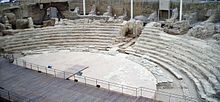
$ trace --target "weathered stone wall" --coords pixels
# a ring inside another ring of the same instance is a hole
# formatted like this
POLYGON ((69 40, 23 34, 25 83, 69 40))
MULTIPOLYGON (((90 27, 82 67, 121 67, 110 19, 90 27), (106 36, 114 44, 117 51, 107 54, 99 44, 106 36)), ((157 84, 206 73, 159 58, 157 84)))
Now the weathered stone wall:
MULTIPOLYGON (((103 14, 106 10, 107 6, 110 5, 113 7, 113 14, 120 15, 124 14, 122 13, 124 7, 128 12, 128 15, 130 15, 130 0, 86 0, 86 12, 87 14, 90 10, 93 4, 96 4, 97 8, 98 14, 103 14)), ((204 16, 207 11, 207 10, 217 8, 219 5, 220 7, 220 2, 216 2, 204 3, 199 2, 199 0, 183 0, 183 13, 194 12, 198 12, 198 13, 199 20, 204 20, 206 19, 204 16)), ((153 12, 153 11, 157 11, 159 7, 159 0, 134 0, 134 15, 140 15, 142 14, 147 16, 153 12)), ((82 15, 83 10, 82 1, 84 0, 69 0, 69 3, 70 9, 73 9, 78 6, 80 8, 80 12, 82 15)), ((171 0, 171 7, 169 8, 173 9, 177 7, 178 9, 179 7, 179 0, 171 0)))
POLYGON ((64 16, 63 13, 69 10, 69 7, 67 2, 55 2, 51 3, 43 3, 43 9, 40 9, 40 4, 36 4, 30 5, 28 7, 28 15, 30 18, 31 16, 35 24, 37 23, 39 23, 37 24, 42 23, 43 20, 45 20, 46 13, 48 8, 51 7, 56 7, 61 14, 63 14, 60 16, 64 16))
MULTIPOLYGON (((197 17, 199 18, 197 19, 203 21, 207 19, 207 17, 205 17, 206 13, 209 9, 215 9, 219 7, 220 7, 220 2, 216 3, 218 2, 213 2, 208 3, 183 3, 183 13, 197 12, 198 13, 197 17)), ((179 7, 179 4, 177 3, 172 3, 171 6, 171 8, 179 7)))
MULTIPOLYGON (((55 2, 52 0, 52 3, 49 2, 50 0, 46 3, 43 3, 44 7, 44 9, 40 9, 39 4, 40 3, 35 4, 34 4, 33 3, 28 6, 21 6, 21 10, 13 11, 20 19, 21 14, 24 17, 28 17, 28 16, 32 17, 35 23, 38 22, 42 21, 45 15, 46 11, 44 10, 48 8, 48 7, 53 6, 57 8, 61 13, 62 11, 64 15, 69 13, 68 11, 72 9, 72 10, 76 7, 80 7, 80 13, 83 14, 83 3, 82 5, 83 0, 64 0, 69 2, 55 2)), ((97 5, 97 13, 98 15, 102 15, 106 10, 108 5, 111 5, 113 9, 113 14, 115 14, 119 16, 123 14, 123 8, 127 10, 129 16, 130 14, 130 0, 86 0, 86 13, 88 14, 93 4, 97 5)), ((183 13, 193 12, 197 12, 198 14, 199 20, 203 21, 207 19, 205 16, 206 12, 210 9, 214 9, 220 6, 220 2, 200 3, 198 3, 198 0, 183 0, 183 13)), ((159 0, 134 0, 134 15, 143 15, 147 16, 153 12, 153 11, 157 11, 159 7, 159 0)), ((171 9, 178 8, 179 8, 179 0, 171 0, 171 9)), ((166 14, 162 13, 162 16, 167 17, 166 14)), ((35 2, 36 3, 37 1, 38 0, 34 0, 35 2)), ((61 1, 63 0, 58 0, 61 1)))
POLYGON ((22 3, 21 4, 20 6, 17 6, 6 8, 2 10, 0 10, 2 13, 0 14, 8 13, 6 12, 11 12, 15 14, 17 18, 23 18, 32 17, 35 24, 39 24, 42 23, 42 22, 45 18, 46 13, 47 9, 47 8, 52 7, 56 7, 61 14, 63 14, 60 16, 64 17, 64 14, 69 14, 67 13, 69 10, 69 6, 68 2, 55 2, 53 1, 52 3, 48 2, 50 3, 41 3, 42 4, 43 4, 43 8, 41 10, 40 7, 40 3, 22 3))

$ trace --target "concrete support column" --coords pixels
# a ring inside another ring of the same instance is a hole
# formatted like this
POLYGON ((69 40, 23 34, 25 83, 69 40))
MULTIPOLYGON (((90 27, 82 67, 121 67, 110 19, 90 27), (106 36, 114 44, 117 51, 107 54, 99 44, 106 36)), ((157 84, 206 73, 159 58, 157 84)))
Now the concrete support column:
POLYGON ((86 15, 86 9, 85 0, 83 0, 83 15, 86 15))
POLYGON ((135 1, 131 0, 131 19, 133 19, 133 6, 134 2, 135 1))
POLYGON ((182 5, 182 0, 180 0, 180 12, 179 19, 181 22, 182 18, 182 7, 183 3, 182 5))

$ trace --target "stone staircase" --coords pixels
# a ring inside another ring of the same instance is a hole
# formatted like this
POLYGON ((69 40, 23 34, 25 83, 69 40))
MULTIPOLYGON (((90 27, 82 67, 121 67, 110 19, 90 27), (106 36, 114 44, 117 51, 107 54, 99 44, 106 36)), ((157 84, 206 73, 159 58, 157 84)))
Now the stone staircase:
POLYGON ((7 36, 0 39, 1 43, 2 42, 1 46, 5 51, 16 52, 27 50, 43 49, 51 46, 56 47, 66 47, 64 48, 73 47, 86 47, 84 48, 90 47, 99 49, 103 49, 110 48, 114 43, 116 39, 116 38, 120 37, 120 24, 104 24, 106 23, 100 24, 92 24, 86 23, 88 24, 81 23, 77 23, 79 24, 71 24, 59 26, 41 28, 33 29, 29 29, 23 30, 13 36, 7 36))
POLYGON ((200 97, 205 100, 215 102, 219 101, 217 98, 213 97, 220 89, 220 68, 219 70, 220 62, 220 50, 217 46, 209 44, 205 41, 185 36, 177 36, 169 35, 161 31, 160 28, 150 27, 145 27, 142 32, 142 33, 136 42, 131 49, 127 49, 125 53, 141 56, 161 66, 168 71, 179 80, 184 80, 182 75, 185 75, 193 82, 200 97))

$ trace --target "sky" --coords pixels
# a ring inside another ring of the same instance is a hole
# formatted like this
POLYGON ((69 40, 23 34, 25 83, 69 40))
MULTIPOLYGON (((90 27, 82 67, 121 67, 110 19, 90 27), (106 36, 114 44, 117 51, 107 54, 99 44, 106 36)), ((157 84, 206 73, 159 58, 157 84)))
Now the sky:
MULTIPOLYGON (((0 3, 9 2, 11 0, 0 0, 0 3)), ((12 0, 15 1, 17 0, 12 0)))

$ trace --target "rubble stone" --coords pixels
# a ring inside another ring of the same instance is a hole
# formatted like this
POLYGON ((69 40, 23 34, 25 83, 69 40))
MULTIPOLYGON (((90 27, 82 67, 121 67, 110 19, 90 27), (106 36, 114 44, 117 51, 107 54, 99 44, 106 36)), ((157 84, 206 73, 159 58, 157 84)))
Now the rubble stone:
POLYGON ((16 22, 16 28, 19 29, 24 29, 29 27, 29 23, 28 19, 17 19, 16 22))
POLYGON ((96 16, 96 5, 93 5, 90 12, 89 11, 89 16, 96 16))
POLYGON ((107 12, 104 13, 103 16, 112 17, 112 7, 110 6, 107 7, 107 12))
POLYGON ((189 21, 184 20, 182 21, 178 21, 174 23, 170 22, 166 24, 164 25, 166 25, 164 31, 170 34, 176 35, 180 35, 185 34, 187 33, 190 27, 189 21))
POLYGON ((189 30, 188 35, 198 38, 204 39, 212 36, 215 32, 215 27, 214 23, 202 23, 198 25, 197 25, 191 29, 189 30))

